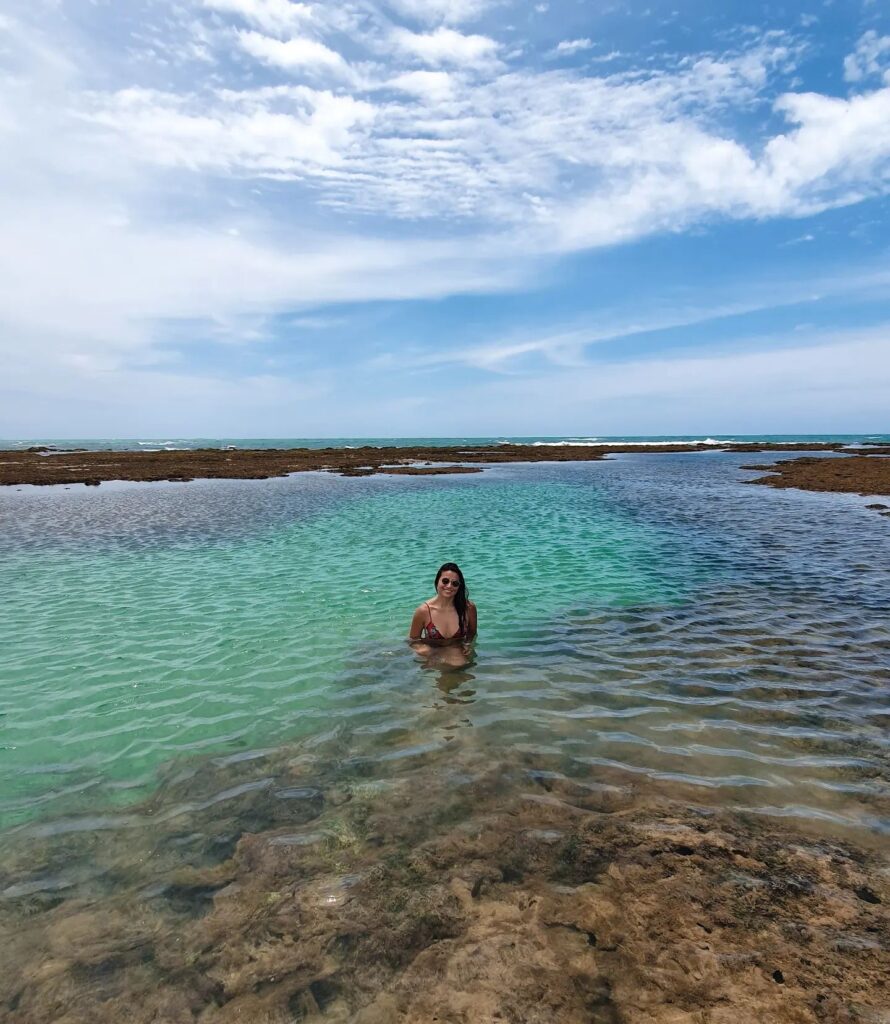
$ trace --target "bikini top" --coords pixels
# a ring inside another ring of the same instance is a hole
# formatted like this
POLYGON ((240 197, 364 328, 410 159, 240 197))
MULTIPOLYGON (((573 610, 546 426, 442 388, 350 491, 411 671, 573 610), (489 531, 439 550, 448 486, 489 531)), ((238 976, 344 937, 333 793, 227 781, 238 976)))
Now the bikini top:
POLYGON ((429 620, 424 627, 425 638, 433 640, 444 640, 465 639, 466 633, 465 628, 459 625, 458 630, 452 637, 444 637, 437 628, 432 620, 432 614, 428 601, 426 604, 429 616, 429 620))

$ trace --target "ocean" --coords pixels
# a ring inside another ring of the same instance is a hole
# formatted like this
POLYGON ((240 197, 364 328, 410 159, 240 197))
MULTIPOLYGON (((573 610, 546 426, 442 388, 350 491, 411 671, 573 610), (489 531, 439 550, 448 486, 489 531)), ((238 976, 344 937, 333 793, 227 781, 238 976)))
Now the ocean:
MULTIPOLYGON (((326 946, 309 997, 274 956, 265 974, 227 932, 296 890, 334 914, 374 899, 362 886, 390 871, 387 901, 415 920, 419 868, 411 858, 425 845, 493 831, 518 850, 532 832, 542 851, 485 883, 520 886, 551 856, 550 885, 586 885, 567 805, 600 815, 656 815, 662 828, 691 831, 690 817, 756 832, 775 829, 867 852, 882 849, 890 832, 888 710, 890 703, 889 521, 864 509, 866 498, 751 487, 750 456, 721 452, 714 437, 714 451, 618 456, 594 463, 495 465, 471 476, 348 478, 313 472, 276 479, 5 489, 0 492, 0 653, 0 845, 4 858, 0 903, 18 971, 43 972, 30 1019, 50 1019, 50 990, 52 929, 81 929, 102 952, 64 977, 81 1006, 123 1006, 160 989, 187 995, 197 1014, 246 992, 287 1009, 260 1019, 348 1018, 379 992, 369 980, 370 958, 357 939, 326 946), (405 640, 413 608, 432 595, 436 568, 450 559, 462 565, 481 627, 471 662, 461 669, 419 658, 405 640), (225 951, 243 984, 228 976, 202 994, 197 966, 186 982, 157 950, 176 936, 225 951), (539 815, 520 835, 497 814, 516 803, 539 815), (132 920, 151 921, 152 958, 135 957, 132 920), (277 878, 242 906, 251 876, 277 878)), ((331 446, 333 441, 144 438, 138 441, 20 441, 83 448, 331 446)), ((459 926, 435 923, 403 940, 417 952, 459 926)), ((338 439, 337 444, 430 443, 407 439, 338 439)), ((578 439, 512 438, 546 445, 578 439)), ((500 440, 449 438, 442 445, 500 440)), ((481 846, 465 863, 487 862, 481 846)), ((890 438, 857 434, 850 443, 890 438)))
POLYGON ((656 435, 622 436, 553 436, 427 437, 251 438, 174 438, 161 436, 152 438, 116 439, 37 438, 8 440, 0 439, 0 449, 22 449, 35 446, 65 449, 128 451, 192 450, 202 448, 266 449, 364 447, 401 447, 434 446, 439 447, 508 444, 549 446, 574 445, 673 445, 678 443, 720 445, 730 442, 745 443, 754 442, 776 443, 839 442, 853 445, 890 443, 890 433, 871 434, 656 435))

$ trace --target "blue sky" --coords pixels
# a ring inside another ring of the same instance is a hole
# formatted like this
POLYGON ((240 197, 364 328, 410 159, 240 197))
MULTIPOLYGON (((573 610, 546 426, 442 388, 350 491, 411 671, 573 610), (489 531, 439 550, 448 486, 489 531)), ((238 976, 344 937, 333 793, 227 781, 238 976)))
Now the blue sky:
POLYGON ((767 4, 694 0, 589 3, 576 0, 350 0, 328 4, 282 0, 189 0, 153 2, 14 0, 0 17, 0 437, 548 435, 888 431, 890 422, 890 8, 885 0, 767 4))

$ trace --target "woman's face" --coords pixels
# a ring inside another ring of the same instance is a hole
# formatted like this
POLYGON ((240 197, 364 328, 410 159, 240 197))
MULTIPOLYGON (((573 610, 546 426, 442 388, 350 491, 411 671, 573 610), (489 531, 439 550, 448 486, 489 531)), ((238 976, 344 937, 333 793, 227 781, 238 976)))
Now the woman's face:
POLYGON ((457 572, 450 570, 444 570, 439 577, 436 586, 437 591, 440 596, 453 599, 460 587, 460 577, 457 572))

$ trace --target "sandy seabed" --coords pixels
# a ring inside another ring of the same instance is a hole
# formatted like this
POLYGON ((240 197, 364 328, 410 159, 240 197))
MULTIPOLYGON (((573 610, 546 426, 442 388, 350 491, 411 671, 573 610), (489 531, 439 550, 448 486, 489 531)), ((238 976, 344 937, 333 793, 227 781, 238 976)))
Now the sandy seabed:
POLYGON ((794 827, 773 818, 703 806, 700 791, 672 783, 669 796, 650 785, 630 786, 600 769, 588 779, 564 776, 555 757, 521 755, 493 762, 456 718, 453 744, 401 757, 382 779, 379 760, 356 756, 348 735, 251 758, 173 765, 154 798, 118 817, 65 822, 7 837, 0 883, 0 1018, 25 1024, 349 1022, 360 1024, 715 1024, 886 1023, 890 1018, 890 861, 884 840, 855 842, 837 830, 794 827))

